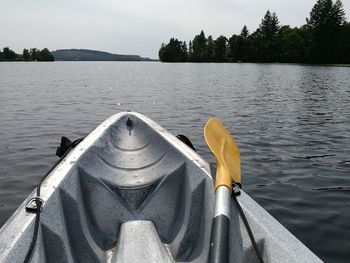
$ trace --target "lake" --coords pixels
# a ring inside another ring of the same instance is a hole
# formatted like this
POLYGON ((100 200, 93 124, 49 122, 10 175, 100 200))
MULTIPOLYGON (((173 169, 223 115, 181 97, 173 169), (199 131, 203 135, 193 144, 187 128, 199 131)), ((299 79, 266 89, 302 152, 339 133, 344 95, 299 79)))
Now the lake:
POLYGON ((350 68, 338 67, 272 64, 173 64, 142 62, 74 62, 28 63, 0 63, 0 227, 36 186, 41 178, 57 159, 55 152, 62 135, 74 139, 85 135, 109 116, 120 111, 131 110, 142 113, 154 120, 174 134, 184 134, 189 137, 200 154, 211 162, 215 162, 203 139, 203 128, 209 117, 217 116, 233 134, 241 150, 243 188, 260 204, 322 259, 328 262, 349 262, 350 255, 350 68))

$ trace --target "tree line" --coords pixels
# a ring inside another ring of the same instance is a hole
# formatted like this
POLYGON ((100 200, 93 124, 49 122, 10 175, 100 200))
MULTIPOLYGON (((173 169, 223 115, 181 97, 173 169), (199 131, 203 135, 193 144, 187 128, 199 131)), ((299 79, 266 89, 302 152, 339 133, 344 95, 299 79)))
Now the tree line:
POLYGON ((1 52, 1 49, 0 52, 0 61, 54 61, 55 59, 51 52, 46 48, 45 48, 41 50, 34 48, 28 49, 24 49, 22 54, 17 54, 12 50, 8 47, 4 47, 1 52))
POLYGON ((203 31, 187 44, 185 41, 180 41, 175 38, 171 38, 168 44, 162 44, 159 53, 159 59, 163 62, 275 62, 298 63, 339 63, 343 64, 350 63, 350 23, 347 23, 343 6, 341 0, 318 0, 311 10, 309 18, 306 18, 306 24, 299 27, 292 28, 288 25, 281 25, 276 14, 272 13, 268 10, 262 20, 258 28, 251 34, 246 26, 243 27, 239 35, 234 34, 229 39, 222 35, 215 40, 210 36, 206 37, 203 31))

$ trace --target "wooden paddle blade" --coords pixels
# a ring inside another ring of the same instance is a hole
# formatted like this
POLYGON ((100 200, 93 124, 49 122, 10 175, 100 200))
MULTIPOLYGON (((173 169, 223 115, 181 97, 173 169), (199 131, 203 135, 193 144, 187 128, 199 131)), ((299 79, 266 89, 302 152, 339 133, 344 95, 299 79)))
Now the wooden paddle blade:
POLYGON ((216 158, 217 162, 216 184, 215 186, 216 188, 222 185, 228 186, 231 190, 232 181, 237 183, 241 183, 240 155, 240 152, 237 144, 230 133, 219 120, 215 118, 209 119, 204 128, 204 136, 208 146, 216 158))

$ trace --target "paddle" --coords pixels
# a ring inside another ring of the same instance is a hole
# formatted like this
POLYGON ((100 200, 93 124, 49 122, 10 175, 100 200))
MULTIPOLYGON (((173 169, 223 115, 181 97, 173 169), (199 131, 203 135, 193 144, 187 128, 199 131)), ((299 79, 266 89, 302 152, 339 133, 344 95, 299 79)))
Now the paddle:
POLYGON ((232 183, 240 184, 241 180, 240 163, 240 153, 237 145, 229 131, 225 128, 221 122, 214 118, 210 118, 206 124, 204 130, 204 136, 208 146, 216 158, 217 163, 217 167, 215 187, 215 194, 216 194, 214 218, 213 219, 209 255, 209 263, 223 263, 228 262, 229 224, 230 226, 230 205, 232 189, 232 183))

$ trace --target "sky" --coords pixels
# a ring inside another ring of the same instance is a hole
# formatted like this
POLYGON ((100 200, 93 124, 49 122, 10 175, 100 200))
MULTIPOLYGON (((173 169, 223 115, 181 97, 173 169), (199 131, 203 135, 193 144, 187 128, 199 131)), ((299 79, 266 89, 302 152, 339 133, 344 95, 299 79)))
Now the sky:
MULTIPOLYGON (((0 18, 0 48, 7 46, 19 53, 22 53, 23 48, 42 48, 46 47, 52 50, 67 48, 82 48, 98 50, 121 54, 134 54, 157 59, 159 49, 162 42, 168 42, 171 37, 189 41, 203 29, 206 35, 211 35, 215 38, 221 35, 230 36, 238 33, 245 24, 251 32, 256 29, 265 13, 268 9, 276 13, 282 25, 299 26, 305 24, 305 18, 309 16, 310 10, 317 0, 171 0, 52 0, 0 0, 1 13, 0 18)), ((342 0, 348 22, 350 15, 350 0, 342 0)))

